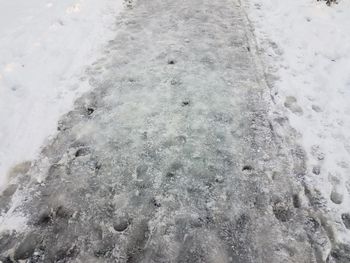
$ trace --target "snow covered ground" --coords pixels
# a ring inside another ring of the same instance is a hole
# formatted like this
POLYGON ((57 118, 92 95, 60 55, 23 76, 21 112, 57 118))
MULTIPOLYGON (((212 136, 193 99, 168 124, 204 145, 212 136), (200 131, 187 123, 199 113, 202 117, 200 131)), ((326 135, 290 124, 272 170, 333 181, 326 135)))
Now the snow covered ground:
MULTIPOLYGON (((95 88, 76 101, 75 109, 61 119, 62 131, 48 144, 40 157, 25 176, 18 175, 18 180, 3 198, 4 226, 0 234, 0 244, 6 244, 0 257, 39 262, 231 262, 291 262, 306 263, 315 262, 312 227, 307 228, 308 216, 299 205, 299 194, 302 188, 292 175, 296 167, 285 153, 290 149, 275 138, 268 113, 270 103, 269 90, 260 84, 250 46, 247 23, 237 0, 214 1, 210 0, 141 0, 121 15, 114 38, 106 45, 104 55, 89 69, 95 88), (23 220, 19 213, 23 213, 25 220, 21 225, 28 228, 12 231, 14 224, 5 224, 15 215, 23 220), (15 197, 24 195, 27 199, 19 205, 13 203, 15 197)), ((302 155, 298 161, 303 164, 302 155)))
POLYGON ((114 23, 116 14, 122 9, 122 0, 27 0, 0 0, 0 191, 6 183, 8 170, 15 164, 34 158, 49 135, 54 135, 57 128, 57 122, 59 117, 71 108, 75 98, 90 88, 88 83, 81 78, 86 66, 91 64, 99 55, 99 50, 113 34, 114 23))
POLYGON ((243 3, 249 11, 248 16, 254 26, 259 48, 265 64, 272 66, 266 71, 268 83, 275 98, 277 111, 286 110, 291 124, 300 135, 300 142, 307 152, 308 160, 308 173, 306 177, 307 183, 320 197, 323 208, 334 220, 335 238, 341 241, 350 236, 346 228, 350 230, 350 101, 350 2, 345 0, 328 7, 324 1, 318 2, 314 0, 290 0, 282 1, 264 0, 248 0, 243 3))
MULTIPOLYGON (((0 217, 0 262, 12 258, 20 260, 83 262, 111 261, 122 262, 131 261, 232 262, 320 262, 337 263, 350 262, 348 232, 350 226, 349 193, 349 100, 349 25, 347 15, 350 10, 349 2, 329 6, 315 0, 289 0, 279 3, 269 0, 244 0, 244 9, 240 9, 240 1, 185 0, 181 1, 166 0, 136 1, 135 7, 124 13, 112 38, 113 19, 121 5, 110 1, 34 1, 26 5, 18 0, 7 4, 0 0, 2 13, 0 21, 1 44, 1 164, 3 175, 13 165, 33 158, 48 135, 55 135, 58 117, 71 108, 75 98, 89 88, 89 80, 97 87, 76 100, 74 110, 61 118, 61 131, 50 142, 30 170, 8 186, 0 198, 3 213, 0 217), (255 31, 265 71, 266 83, 271 89, 271 101, 257 62, 255 41, 243 15, 247 9, 255 31), (99 56, 99 47, 108 39, 113 39, 105 45, 103 56, 99 56), (295 145, 295 136, 306 151, 307 161, 301 148, 295 145)), ((17 170, 26 168, 25 164, 16 166, 17 170)))

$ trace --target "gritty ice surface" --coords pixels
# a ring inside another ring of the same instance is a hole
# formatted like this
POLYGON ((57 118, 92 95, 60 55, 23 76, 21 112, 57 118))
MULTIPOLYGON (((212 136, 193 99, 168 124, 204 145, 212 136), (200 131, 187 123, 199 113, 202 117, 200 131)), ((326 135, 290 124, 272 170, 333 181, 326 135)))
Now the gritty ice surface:
POLYGON ((20 0, 13 0, 9 1, 0 1, 0 192, 9 180, 7 174, 10 168, 20 162, 30 160, 35 157, 47 137, 56 133, 58 117, 66 112, 72 107, 74 99, 83 92, 89 89, 89 85, 79 78, 86 66, 96 59, 102 44, 110 38, 116 15, 122 7, 122 1, 104 0, 95 1, 91 0, 34 0, 30 1, 20 0))
POLYGON ((350 1, 341 1, 328 7, 323 0, 319 2, 311 0, 265 1, 245 1, 249 9, 249 17, 255 28, 255 32, 264 60, 272 67, 266 71, 272 94, 276 102, 276 111, 282 111, 285 107, 291 124, 300 135, 299 140, 307 152, 308 160, 307 164, 308 168, 306 179, 308 187, 319 196, 322 208, 333 220, 334 239, 340 242, 350 243, 350 229, 349 225, 350 211, 350 78, 350 1))

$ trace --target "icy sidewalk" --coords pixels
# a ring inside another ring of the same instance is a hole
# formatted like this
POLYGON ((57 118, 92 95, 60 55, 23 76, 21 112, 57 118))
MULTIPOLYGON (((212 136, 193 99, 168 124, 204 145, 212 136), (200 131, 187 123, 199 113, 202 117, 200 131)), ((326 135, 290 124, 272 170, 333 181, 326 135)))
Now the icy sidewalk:
POLYGON ((73 107, 73 101, 83 92, 89 89, 89 84, 80 78, 86 66, 92 63, 99 56, 101 45, 111 38, 116 14, 122 9, 122 0, 101 0, 97 1, 89 0, 34 0, 30 1, 20 0, 12 0, 10 1, 0 1, 0 192, 7 181, 7 174, 11 166, 23 161, 30 160, 35 157, 44 141, 50 135, 54 135, 57 129, 57 122, 59 117, 73 107))
POLYGON ((248 15, 254 26, 260 52, 265 64, 271 66, 266 71, 266 77, 271 90, 271 94, 276 103, 274 111, 286 113, 291 124, 296 130, 298 140, 305 148, 308 159, 307 164, 306 185, 312 197, 315 208, 321 215, 317 219, 319 223, 325 224, 323 216, 329 217, 328 230, 333 239, 332 246, 333 252, 328 255, 330 248, 324 248, 323 259, 334 260, 334 262, 349 262, 341 254, 337 254, 336 249, 340 247, 345 243, 349 255, 350 233, 350 73, 350 1, 341 1, 328 7, 323 0, 319 2, 313 0, 263 1, 250 0, 244 1, 249 10, 248 15))
POLYGON ((46 146, 28 173, 18 175, 18 184, 11 185, 6 197, 1 199, 5 219, 15 214, 25 214, 25 230, 16 232, 4 229, 0 234, 0 242, 4 245, 0 255, 4 259, 29 260, 33 262, 194 262, 245 263, 268 262, 308 263, 316 262, 319 237, 327 239, 327 233, 316 234, 301 180, 304 173, 304 156, 292 138, 280 138, 274 135, 276 124, 269 114, 271 98, 258 73, 254 47, 239 1, 185 0, 154 0, 150 1, 136 1, 134 6, 121 14, 115 36, 106 46, 104 53, 89 69, 89 81, 95 88, 76 101, 74 109, 60 119, 58 133, 46 146), (21 204, 12 203, 16 196, 26 196, 21 204), (289 156, 290 150, 296 154, 289 156))

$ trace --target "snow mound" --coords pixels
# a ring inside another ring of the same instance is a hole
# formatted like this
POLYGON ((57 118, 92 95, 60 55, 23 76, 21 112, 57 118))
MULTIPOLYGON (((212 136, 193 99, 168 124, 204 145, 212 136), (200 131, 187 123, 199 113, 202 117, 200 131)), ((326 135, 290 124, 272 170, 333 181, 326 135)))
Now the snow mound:
POLYGON ((335 238, 341 242, 349 242, 350 214, 350 90, 350 1, 342 1, 329 7, 323 1, 309 0, 266 1, 250 0, 245 3, 249 11, 249 18, 254 26, 259 48, 266 64, 271 65, 267 70, 266 76, 277 105, 286 110, 290 123, 300 135, 300 142, 307 152, 308 160, 308 172, 306 176, 306 184, 319 194, 325 206, 324 210, 332 217, 335 238))
POLYGON ((112 38, 115 16, 122 8, 123 0, 101 0, 97 1, 89 0, 36 0, 30 1, 20 0, 0 1, 0 192, 8 182, 7 174, 10 168, 20 162, 34 158, 38 153, 46 138, 50 135, 54 135, 57 128, 57 122, 60 116, 71 108, 75 99, 89 88, 89 84, 80 79, 85 67, 90 64, 98 57, 100 48, 107 40, 112 38))

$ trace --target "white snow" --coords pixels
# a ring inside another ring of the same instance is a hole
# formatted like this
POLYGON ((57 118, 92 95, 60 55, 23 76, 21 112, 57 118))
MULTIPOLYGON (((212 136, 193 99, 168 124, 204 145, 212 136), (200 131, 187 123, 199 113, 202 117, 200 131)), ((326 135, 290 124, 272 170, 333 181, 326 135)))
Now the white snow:
POLYGON ((18 232, 22 232, 26 230, 28 226, 27 223, 28 220, 26 216, 20 211, 16 210, 17 207, 24 201, 24 197, 20 194, 16 192, 13 196, 11 202, 12 206, 11 207, 7 212, 0 215, 0 232, 16 230, 18 232))
POLYGON ((41 146, 48 137, 55 134, 58 118, 72 107, 74 99, 85 91, 89 89, 89 85, 79 79, 85 68, 100 56, 100 51, 104 43, 113 36, 114 23, 118 12, 122 9, 122 0, 10 0, 0 0, 0 193, 7 182, 7 173, 12 166, 20 162, 33 159, 39 152, 41 146))
POLYGON ((248 10, 248 16, 255 28, 258 43, 266 62, 273 66, 267 71, 271 72, 279 78, 273 89, 273 93, 277 92, 276 100, 278 105, 285 105, 286 99, 292 102, 288 108, 288 113, 291 124, 301 135, 300 142, 307 151, 309 172, 307 176, 308 183, 320 191, 326 202, 330 213, 334 218, 336 227, 341 235, 347 231, 341 221, 341 213, 350 213, 350 2, 346 0, 338 0, 339 4, 334 4, 328 7, 324 1, 308 0, 287 0, 283 1, 265 0, 248 0, 243 3, 248 10), (332 190, 344 197, 341 204, 335 204, 330 199, 332 190), (312 174, 312 169, 315 165, 320 165, 321 175, 312 174), (294 103, 292 96, 296 99, 294 103))

